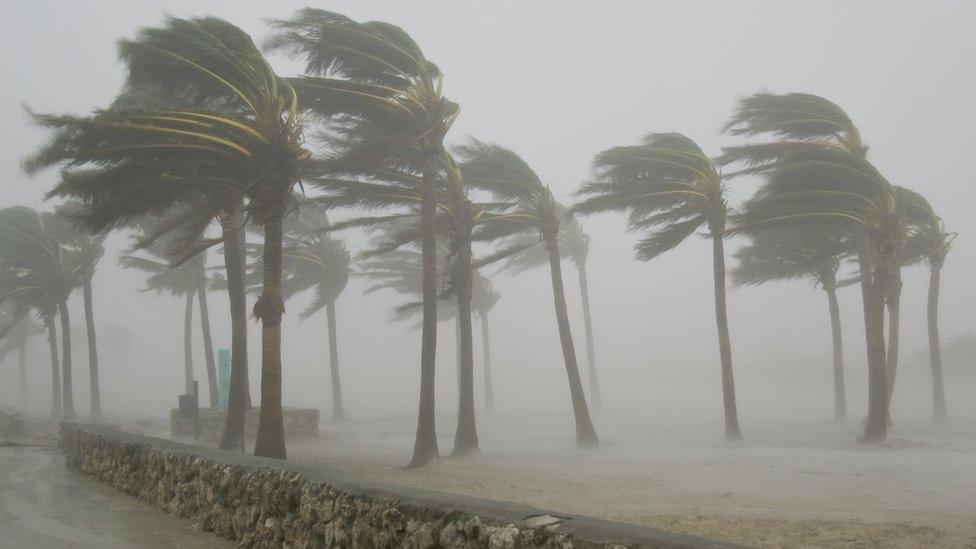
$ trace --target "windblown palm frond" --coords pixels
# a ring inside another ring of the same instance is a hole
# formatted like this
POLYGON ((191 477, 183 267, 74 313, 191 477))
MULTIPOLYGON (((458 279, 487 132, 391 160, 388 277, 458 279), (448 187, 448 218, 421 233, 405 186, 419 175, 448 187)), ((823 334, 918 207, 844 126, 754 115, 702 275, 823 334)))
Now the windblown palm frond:
POLYGON ((52 213, 36 211, 25 207, 15 206, 0 210, 0 303, 10 303, 21 312, 33 308, 43 315, 53 315, 59 304, 65 301, 72 290, 80 285, 87 273, 87 259, 84 254, 69 247, 70 238, 76 233, 66 220, 52 213))
POLYGON ((861 140, 859 131, 844 110, 834 103, 819 96, 801 93, 776 94, 768 93, 758 93, 742 99, 724 129, 726 133, 736 136, 768 136, 776 139, 769 142, 753 143, 723 148, 723 154, 718 160, 719 165, 740 164, 743 169, 735 174, 741 175, 763 171, 779 160, 792 154, 825 149, 840 149, 863 158, 867 153, 868 148, 861 140))
POLYGON ((649 235, 636 244, 637 259, 647 261, 677 246, 704 224, 713 233, 722 234, 725 224, 726 210, 721 179, 712 162, 694 142, 685 136, 675 133, 657 133, 646 136, 639 145, 612 148, 598 154, 594 161, 595 180, 583 184, 578 194, 582 198, 572 211, 584 214, 613 211, 625 211, 629 213, 629 229, 635 231, 650 231, 649 235))

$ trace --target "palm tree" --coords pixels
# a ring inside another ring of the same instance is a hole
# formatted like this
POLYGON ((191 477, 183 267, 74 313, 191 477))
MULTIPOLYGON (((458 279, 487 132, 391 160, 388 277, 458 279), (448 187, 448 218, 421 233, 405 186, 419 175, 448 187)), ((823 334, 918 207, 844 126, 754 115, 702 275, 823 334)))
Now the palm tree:
POLYGON ((499 294, 492 289, 490 278, 486 277, 475 271, 472 286, 472 309, 478 313, 481 328, 484 383, 484 399, 486 412, 492 413, 495 408, 493 384, 491 372, 491 352, 490 333, 488 319, 488 314, 500 298, 499 294))
POLYGON ((185 301, 184 328, 184 393, 190 395, 193 391, 192 321, 195 295, 206 282, 205 269, 205 254, 200 254, 178 265, 173 265, 170 261, 170 255, 163 243, 158 242, 145 248, 145 256, 127 254, 120 257, 120 264, 126 268, 139 270, 148 274, 144 291, 154 291, 158 294, 165 291, 175 296, 182 296, 185 301))
MULTIPOLYGON (((283 311, 281 292, 281 221, 289 206, 290 191, 299 178, 299 166, 309 155, 303 148, 298 98, 292 85, 278 77, 245 32, 217 18, 167 19, 162 27, 143 29, 135 39, 120 41, 120 54, 128 69, 128 86, 132 89, 150 89, 162 96, 179 98, 181 105, 177 109, 136 111, 118 110, 100 111, 89 117, 36 116, 37 123, 58 130, 53 142, 27 163, 28 170, 62 162, 76 169, 98 163, 101 168, 99 188, 106 192, 124 178, 169 182, 171 189, 154 186, 156 194, 144 203, 163 208, 192 190, 211 200, 247 196, 251 220, 265 228, 264 290, 253 311, 262 324, 262 403, 255 454, 285 459, 281 398, 280 322, 283 311)), ((240 200, 221 208, 230 218, 240 205, 240 200)))
POLYGON ((897 200, 895 189, 867 159, 868 148, 861 140, 859 130, 839 106, 818 96, 795 93, 781 95, 762 93, 744 98, 726 126, 726 131, 732 135, 763 136, 772 140, 727 148, 720 162, 724 164, 738 163, 745 167, 739 173, 764 173, 765 184, 747 204, 736 231, 752 234, 785 227, 816 231, 843 226, 856 242, 865 324, 869 369, 869 414, 860 441, 883 441, 887 432, 888 410, 884 316, 885 298, 898 276, 899 263, 898 256, 906 238, 905 218, 897 200))
MULTIPOLYGON (((562 208, 556 201, 550 190, 524 160, 511 150, 499 146, 472 140, 467 144, 456 149, 462 161, 459 167, 466 186, 491 192, 498 199, 508 205, 503 212, 485 212, 474 236, 476 240, 496 240, 522 234, 536 233, 545 244, 548 253, 556 316, 576 426, 577 446, 597 446, 599 441, 590 416, 578 368, 576 355, 568 318, 560 262, 560 253, 558 237, 562 208)), ((525 244, 517 242, 476 263, 483 264, 508 257, 525 249, 525 244)))
MULTIPOLYGON (((935 213, 928 201, 918 193, 902 187, 894 187, 907 227, 908 235, 899 258, 901 266, 908 266, 924 261, 929 262, 930 276, 927 312, 930 349, 930 363, 932 371, 934 416, 937 422, 947 418, 941 368, 941 357, 938 328, 938 299, 941 269, 956 234, 946 232, 943 222, 935 213)), ((886 295, 889 323, 889 335, 886 361, 889 389, 888 393, 889 405, 892 398, 898 366, 899 316, 900 308, 901 280, 900 272, 886 295)))
POLYGON ((38 311, 48 329, 52 355, 52 391, 54 398, 52 417, 75 418, 73 399, 70 323, 67 303, 72 289, 80 285, 85 273, 85 263, 80 253, 74 253, 64 245, 64 235, 70 234, 63 219, 50 212, 40 212, 16 205, 0 211, 0 303, 9 302, 22 313, 32 308, 38 311), (57 375, 57 347, 54 326, 55 313, 59 317, 62 332, 61 375, 57 375), (56 402, 60 392, 60 405, 56 402))
MULTIPOLYGON (((576 267, 580 290, 585 329, 589 379, 590 397, 594 408, 599 408, 602 404, 602 400, 596 366, 595 352, 586 264, 589 251, 589 236, 584 232, 578 220, 573 216, 562 212, 558 238, 561 257, 570 259, 576 267)), ((517 245, 519 240, 527 246, 524 250, 506 259, 501 269, 516 274, 548 264, 548 253, 540 241, 527 237, 521 237, 509 245, 517 245)))
POLYGON ((44 328, 36 324, 29 316, 29 310, 20 310, 14 305, 6 304, 0 311, 0 361, 15 352, 17 353, 17 366, 21 408, 26 410, 29 404, 27 377, 27 346, 30 340, 44 332, 44 328))
MULTIPOLYGON (((459 413, 452 455, 459 456, 479 451, 474 400, 473 341, 471 316, 475 274, 472 264, 472 232, 482 213, 495 205, 474 203, 469 198, 469 192, 452 157, 445 152, 442 159, 444 184, 436 189, 438 233, 445 242, 437 242, 438 252, 447 254, 443 260, 448 270, 443 298, 451 294, 455 297, 456 309, 451 312, 455 319, 458 345, 459 413)), ((416 207, 422 203, 424 175, 406 166, 395 170, 390 169, 361 173, 359 178, 351 180, 328 175, 313 182, 329 194, 319 199, 331 207, 357 207, 369 211, 377 209, 392 210, 390 215, 360 217, 337 224, 341 228, 360 226, 385 228, 385 232, 364 255, 376 255, 414 245, 422 239, 422 223, 416 207)))
POLYGON ((443 76, 439 68, 427 59, 415 41, 401 28, 382 22, 358 22, 336 13, 306 7, 289 20, 280 20, 273 23, 278 33, 269 43, 269 48, 286 50, 306 60, 306 73, 315 76, 291 80, 304 105, 314 115, 330 123, 330 130, 343 136, 345 145, 336 151, 337 159, 330 164, 333 171, 355 174, 384 167, 409 166, 421 174, 422 251, 424 259, 423 325, 421 339, 421 383, 417 433, 411 466, 419 466, 438 456, 434 409, 434 383, 436 340, 437 281, 436 248, 436 187, 449 163, 445 162, 444 139, 458 113, 458 107, 442 95, 443 76))
POLYGON ((741 440, 734 386, 731 349, 726 307, 726 276, 724 242, 728 210, 721 176, 713 163, 695 142, 680 133, 651 133, 636 145, 615 147, 599 153, 594 160, 595 181, 584 183, 578 194, 584 198, 573 209, 585 214, 608 211, 629 211, 629 228, 635 231, 650 231, 649 235, 635 245, 638 260, 648 261, 674 248, 702 227, 706 228, 712 241, 715 312, 718 334, 725 419, 725 436, 727 440, 741 440))
MULTIPOLYGON (((85 275, 83 283, 83 294, 87 341, 88 345, 90 385, 90 417, 97 422, 103 415, 100 396, 99 368, 93 306, 93 278, 98 262, 104 254, 103 244, 107 235, 106 233, 93 233, 82 223, 73 223, 75 230, 70 240, 73 247, 80 253, 84 260, 85 270, 85 275)), ((85 208, 81 203, 73 201, 58 206, 55 211, 60 216, 71 219, 85 208)))
POLYGON ((837 276, 841 263, 852 251, 850 242, 841 236, 821 233, 793 234, 769 232, 755 237, 749 245, 738 250, 734 255, 739 264, 731 271, 733 282, 737 285, 759 285, 771 281, 809 278, 822 288, 827 296, 832 338, 834 389, 834 421, 846 420, 847 415, 841 322, 837 297, 837 289, 854 281, 838 281, 837 276))

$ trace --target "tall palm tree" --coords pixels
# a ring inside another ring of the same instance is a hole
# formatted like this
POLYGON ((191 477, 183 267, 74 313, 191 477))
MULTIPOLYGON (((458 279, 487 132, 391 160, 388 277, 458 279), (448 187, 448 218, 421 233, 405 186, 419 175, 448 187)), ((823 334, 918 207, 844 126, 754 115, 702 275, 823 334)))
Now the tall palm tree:
MULTIPOLYGON (((75 230, 70 240, 71 244, 84 259, 85 275, 82 287, 89 361, 90 415, 93 420, 97 421, 101 419, 103 415, 100 394, 99 368, 94 317, 93 288, 93 278, 99 261, 104 254, 104 243, 107 233, 92 233, 84 223, 72 223, 75 230)), ((71 219, 85 208, 82 204, 76 201, 72 201, 58 206, 55 211, 60 216, 71 219)))
POLYGON ((85 262, 81 255, 65 247, 65 235, 70 234, 63 219, 50 212, 39 212, 25 207, 13 206, 0 211, 0 303, 9 302, 22 312, 32 308, 38 311, 48 328, 52 354, 52 391, 55 403, 52 407, 52 417, 74 418, 70 326, 68 299, 72 290, 80 285, 85 273, 85 262), (62 335, 60 381, 57 373, 57 348, 54 324, 54 315, 59 316, 62 335))
POLYGON ((749 245, 738 250, 734 255, 739 264, 731 271, 733 282, 737 285, 757 285, 776 280, 811 279, 824 290, 827 297, 832 339, 834 388, 834 421, 846 420, 847 415, 843 352, 842 331, 837 295, 838 288, 854 282, 838 281, 837 275, 842 261, 852 252, 850 242, 841 236, 821 233, 791 234, 780 232, 774 233, 770 232, 754 237, 749 245))
MULTIPOLYGON (((228 195, 247 198, 250 218, 265 229, 264 290, 253 311, 262 324, 262 402, 255 454, 285 459, 281 398, 281 318, 283 311, 281 295, 281 221, 289 206, 291 190, 299 178, 299 166, 309 155, 303 148, 298 97, 292 85, 278 76, 245 32, 217 18, 167 19, 161 27, 142 29, 135 39, 120 41, 120 54, 129 71, 127 85, 132 89, 150 89, 159 95, 179 97, 182 105, 175 109, 135 111, 119 110, 100 111, 89 117, 36 116, 37 123, 58 130, 53 142, 27 163, 28 170, 62 162, 77 170, 97 163, 102 168, 100 189, 107 193, 112 184, 105 181, 118 182, 128 176, 154 181, 169 181, 173 190, 155 186, 157 194, 143 203, 163 205, 188 187, 215 200, 228 195)), ((231 215, 236 208, 229 206, 221 209, 231 215)))
MULTIPOLYGON (((920 194, 902 187, 895 187, 895 194, 901 206, 908 232, 904 247, 900 251, 900 266, 908 266, 925 261, 930 266, 930 281, 928 294, 927 323, 930 347, 930 363, 932 371, 934 416, 937 422, 946 418, 944 391, 941 370, 941 358, 937 318, 941 269, 956 234, 946 232, 943 222, 935 213, 929 202, 920 194)), ((899 272, 886 297, 889 335, 886 362, 889 389, 888 393, 889 405, 892 398, 898 367, 898 350, 900 315, 901 276, 899 272)))
MULTIPOLYGON (((245 410, 250 407, 247 370, 246 333, 247 316, 244 289, 244 217, 242 192, 229 185, 201 192, 200 184, 176 174, 138 173, 111 168, 103 170, 94 169, 68 173, 48 195, 78 199, 63 214, 76 222, 81 235, 94 234, 90 239, 91 244, 100 243, 111 229, 121 226, 140 227, 144 232, 137 237, 135 248, 140 249, 162 240, 167 241, 169 260, 179 262, 194 254, 203 253, 207 247, 222 244, 227 283, 223 287, 229 295, 231 326, 231 380, 227 419, 221 449, 241 448, 245 410), (221 235, 219 239, 207 239, 204 233, 215 219, 220 223, 221 235)), ((216 368, 213 358, 206 290, 202 287, 196 292, 201 309, 211 406, 216 406, 216 368)), ((151 104, 152 95, 127 93, 117 99, 113 108, 135 110, 137 105, 151 104)), ((94 348, 94 325, 89 330, 90 363, 97 367, 97 355, 91 355, 94 348)), ((86 285, 86 318, 93 320, 90 307, 90 292, 86 285)), ((99 250, 82 239, 79 247, 95 252, 99 250)))
POLYGON ((942 368, 940 335, 938 323, 938 313, 942 267, 957 233, 947 232, 943 222, 930 207, 927 222, 916 225, 914 241, 923 244, 924 254, 930 270, 930 277, 927 298, 927 328, 930 364, 933 388, 933 409, 934 419, 938 422, 946 421, 947 411, 944 388, 942 368))
POLYGON ((337 149, 338 161, 332 163, 331 170, 355 174, 365 170, 408 165, 421 174, 422 251, 424 259, 423 325, 421 339, 421 383, 417 433, 411 466, 419 466, 438 456, 434 409, 434 383, 436 340, 437 281, 436 248, 436 188, 446 166, 444 139, 458 113, 458 106, 445 98, 442 92, 443 75, 438 67, 426 58, 418 44, 401 28, 382 22, 358 22, 336 13, 306 8, 290 19, 273 22, 278 33, 269 43, 269 48, 285 50, 306 60, 306 77, 290 81, 311 113, 330 123, 330 130, 343 136, 347 146, 337 149))
MULTIPOLYGON (((594 408, 599 408, 602 404, 602 399, 596 365, 594 341, 586 264, 589 252, 589 236, 583 231, 579 221, 573 216, 562 213, 558 237, 561 258, 570 259, 576 267, 583 311, 589 379, 590 397, 594 408)), ((548 253, 540 241, 526 237, 520 237, 523 243, 527 245, 525 249, 505 260, 501 269, 516 274, 548 264, 548 253)), ((511 245, 517 245, 517 242, 512 242, 511 245)))
MULTIPOLYGON (((487 191, 509 206, 503 212, 486 212, 481 219, 481 224, 475 234, 475 239, 485 241, 503 239, 517 235, 536 233, 545 244, 548 253, 555 311, 576 425, 577 446, 597 446, 599 441, 591 419, 579 372, 574 344, 569 323, 562 277, 558 236, 561 216, 565 211, 556 201, 551 191, 525 161, 512 151, 500 146, 472 140, 465 145, 456 149, 461 160, 460 169, 465 184, 473 188, 487 191)), ((525 249, 525 244, 518 242, 500 250, 478 264, 506 258, 525 249)))
POLYGON ((888 389, 884 325, 885 298, 898 276, 900 250, 907 239, 905 219, 894 188, 867 159, 868 147, 862 142, 859 130, 839 106, 818 96, 797 93, 779 94, 760 93, 743 99, 725 128, 732 135, 765 137, 768 141, 741 145, 725 149, 721 164, 737 163, 744 167, 739 173, 763 173, 766 179, 764 185, 746 205, 737 232, 753 233, 787 227, 815 231, 842 226, 855 239, 864 313, 869 372, 869 413, 861 440, 867 442, 885 440, 888 420, 888 389))
POLYGON ((629 211, 629 228, 635 231, 649 231, 649 235, 635 245, 637 260, 648 261, 674 248, 702 227, 706 228, 712 241, 715 312, 718 336, 725 418, 725 436, 727 440, 741 439, 733 376, 732 359, 726 303, 726 276, 724 242, 728 211, 722 179, 716 167, 695 142, 680 133, 651 133, 636 145, 615 147, 599 153, 594 160, 595 181, 584 183, 578 194, 583 198, 573 209, 584 214, 609 211, 629 211))

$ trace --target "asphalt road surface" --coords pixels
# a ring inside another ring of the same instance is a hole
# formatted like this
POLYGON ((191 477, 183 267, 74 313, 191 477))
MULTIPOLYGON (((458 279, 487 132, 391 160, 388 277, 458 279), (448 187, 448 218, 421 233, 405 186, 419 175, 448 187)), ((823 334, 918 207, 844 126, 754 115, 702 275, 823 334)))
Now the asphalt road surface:
POLYGON ((0 447, 0 549, 29 548, 68 548, 87 547, 110 548, 175 548, 234 547, 232 542, 193 528, 191 522, 168 514, 142 501, 65 468, 63 455, 54 447, 0 447))

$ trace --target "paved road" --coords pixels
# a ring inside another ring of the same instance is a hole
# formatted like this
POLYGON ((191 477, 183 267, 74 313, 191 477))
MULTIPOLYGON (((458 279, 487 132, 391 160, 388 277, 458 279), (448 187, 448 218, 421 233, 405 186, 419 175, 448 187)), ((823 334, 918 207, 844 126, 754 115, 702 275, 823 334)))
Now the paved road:
POLYGON ((80 547, 117 548, 178 548, 233 547, 233 543, 209 533, 193 529, 190 521, 167 514, 139 500, 64 468, 64 456, 55 448, 20 447, 0 447, 0 548, 76 548, 80 547))

